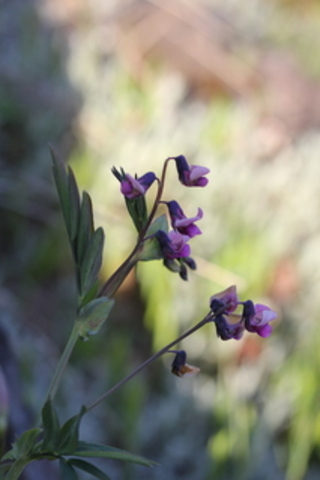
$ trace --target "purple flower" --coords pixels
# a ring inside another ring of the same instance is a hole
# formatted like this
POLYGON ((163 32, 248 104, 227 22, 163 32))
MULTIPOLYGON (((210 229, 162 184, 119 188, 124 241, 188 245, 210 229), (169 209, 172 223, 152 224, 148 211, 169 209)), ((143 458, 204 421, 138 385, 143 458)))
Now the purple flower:
POLYGON ((199 208, 196 216, 189 218, 186 217, 178 202, 174 201, 168 202, 162 202, 167 204, 169 211, 171 222, 172 227, 182 234, 187 236, 191 238, 202 233, 201 230, 193 223, 199 220, 203 217, 203 211, 199 208))
POLYGON ((232 285, 225 290, 214 295, 210 299, 210 306, 214 314, 219 311, 224 311, 220 313, 225 313, 229 314, 235 311, 238 305, 239 305, 239 301, 236 290, 236 286, 232 285))
POLYGON ((168 350, 168 353, 174 353, 176 354, 174 359, 171 365, 171 372, 177 376, 180 377, 188 376, 192 376, 198 373, 201 370, 197 367, 191 366, 186 363, 187 357, 186 353, 184 350, 178 351, 172 350, 168 350))
POLYGON ((189 237, 178 232, 174 231, 170 231, 168 234, 161 230, 159 230, 155 235, 158 241, 163 255, 165 259, 173 259, 178 258, 189 257, 190 253, 190 246, 186 243, 189 239, 189 237))
POLYGON ((140 196, 145 194, 148 189, 152 184, 156 178, 155 174, 153 172, 149 172, 139 178, 133 177, 129 174, 125 174, 125 177, 121 181, 121 192, 126 198, 132 199, 140 196))
POLYGON ((200 166, 193 165, 189 166, 186 158, 182 155, 181 155, 174 158, 176 162, 176 166, 178 173, 179 179, 182 184, 189 187, 196 186, 203 187, 207 185, 208 179, 203 176, 206 175, 210 172, 210 169, 200 166))
POLYGON ((269 337, 272 331, 272 327, 268 324, 272 321, 277 317, 277 314, 267 306, 260 304, 255 304, 250 300, 243 303, 243 313, 242 317, 247 331, 256 333, 262 337, 269 337))
POLYGON ((242 337, 245 329, 243 324, 241 321, 235 324, 229 323, 223 315, 219 315, 213 320, 216 327, 217 335, 223 340, 235 339, 238 340, 242 337))

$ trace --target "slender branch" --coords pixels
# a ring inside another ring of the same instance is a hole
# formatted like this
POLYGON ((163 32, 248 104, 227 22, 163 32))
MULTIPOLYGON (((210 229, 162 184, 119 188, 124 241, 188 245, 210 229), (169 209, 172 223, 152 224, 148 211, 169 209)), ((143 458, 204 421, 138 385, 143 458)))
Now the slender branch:
POLYGON ((158 358, 164 354, 173 346, 192 334, 213 319, 212 311, 207 316, 199 322, 193 327, 171 342, 149 358, 129 374, 101 396, 94 402, 90 406, 86 407, 86 413, 91 410, 103 401, 110 395, 113 393, 138 374, 146 367, 158 358))

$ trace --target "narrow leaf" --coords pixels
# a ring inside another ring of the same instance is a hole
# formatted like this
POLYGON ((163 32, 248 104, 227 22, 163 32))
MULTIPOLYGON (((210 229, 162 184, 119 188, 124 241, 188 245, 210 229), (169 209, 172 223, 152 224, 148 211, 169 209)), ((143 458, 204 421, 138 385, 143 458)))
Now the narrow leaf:
POLYGON ((150 226, 147 232, 146 236, 150 236, 155 234, 157 231, 161 230, 167 233, 169 229, 168 221, 166 215, 162 215, 158 217, 157 217, 150 226))
POLYGON ((73 467, 68 461, 63 458, 61 458, 59 462, 61 474, 63 480, 78 480, 78 477, 76 472, 73 467))
POLYGON ((78 229, 79 218, 80 214, 80 199, 79 192, 76 180, 73 171, 69 166, 68 171, 68 183, 69 205, 69 210, 68 214, 69 216, 70 240, 73 241, 76 237, 78 229))
POLYGON ((114 300, 106 297, 101 297, 93 300, 80 310, 80 315, 77 321, 78 323, 78 332, 80 337, 84 339, 88 339, 88 336, 97 334, 101 327, 107 318, 114 304, 114 300))
POLYGON ((53 174, 59 198, 62 211, 69 236, 70 236, 70 214, 69 216, 70 208, 70 200, 68 182, 68 176, 64 165, 57 152, 50 146, 50 152, 52 157, 53 167, 53 174))
POLYGON ((62 427, 60 433, 60 439, 59 444, 57 448, 57 452, 63 454, 71 454, 76 449, 78 444, 79 428, 80 422, 82 417, 85 412, 85 407, 82 407, 80 413, 76 415, 68 420, 66 422, 62 427))
POLYGON ((88 245, 91 239, 92 235, 94 231, 94 226, 92 204, 91 199, 88 193, 84 191, 81 204, 79 224, 77 239, 77 258, 80 265, 83 260, 88 245))
POLYGON ((60 428, 58 416, 56 411, 50 398, 45 404, 42 410, 42 420, 44 431, 44 436, 41 448, 42 451, 51 451, 55 449, 59 436, 60 428))
POLYGON ((156 462, 153 462, 137 455, 127 452, 123 450, 108 446, 104 445, 87 443, 88 442, 79 442, 76 450, 73 454, 73 456, 86 457, 91 457, 115 459, 128 462, 131 462, 147 466, 154 466, 156 462))
POLYGON ((83 460, 79 459, 70 459, 69 462, 71 465, 88 473, 94 476, 100 480, 110 480, 110 477, 107 475, 101 470, 92 464, 83 460))
POLYGON ((14 445, 14 449, 16 450, 16 458, 19 459, 17 458, 27 457, 32 451, 37 439, 42 431, 42 429, 40 428, 34 428, 24 432, 17 440, 14 445))
POLYGON ((87 248, 81 268, 81 293, 83 297, 93 285, 96 281, 102 264, 102 259, 104 240, 104 231, 100 226, 93 234, 90 242, 87 248))

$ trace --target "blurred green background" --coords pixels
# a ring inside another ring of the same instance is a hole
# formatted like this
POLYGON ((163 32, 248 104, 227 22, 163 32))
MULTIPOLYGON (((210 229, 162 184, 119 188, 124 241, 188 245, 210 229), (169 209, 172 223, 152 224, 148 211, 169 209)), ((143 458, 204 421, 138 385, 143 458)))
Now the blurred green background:
POLYGON ((1 252, 0 275, 0 324, 10 341, 19 370, 19 380, 9 378, 12 413, 19 428, 15 407, 35 412, 41 405, 53 368, 71 330, 75 297, 71 257, 52 179, 48 143, 52 144, 73 168, 81 189, 88 190, 94 201, 96 224, 105 227, 106 239, 104 270, 105 279, 122 262, 135 240, 135 231, 127 216, 118 183, 109 170, 113 165, 141 175, 150 169, 159 174, 165 157, 184 154, 190 162, 211 168, 210 183, 206 189, 185 189, 178 183, 174 167, 169 172, 165 198, 178 200, 189 217, 201 206, 205 214, 200 226, 204 234, 191 243, 198 268, 186 283, 154 261, 139 267, 118 292, 116 307, 99 336, 77 346, 57 400, 62 418, 74 414, 81 404, 91 402, 151 354, 206 314, 209 296, 235 283, 242 298, 269 304, 279 315, 273 335, 266 341, 249 334, 240 341, 221 342, 210 324, 183 343, 191 364, 201 367, 200 375, 186 380, 170 376, 170 357, 157 362, 84 420, 82 438, 105 442, 151 458, 162 465, 153 469, 102 463, 113 480, 141 479, 156 480, 314 480, 320 476, 320 292, 320 184, 320 3, 316 0, 213 0, 193 1, 13 0, 0 2, 0 192, 1 252))

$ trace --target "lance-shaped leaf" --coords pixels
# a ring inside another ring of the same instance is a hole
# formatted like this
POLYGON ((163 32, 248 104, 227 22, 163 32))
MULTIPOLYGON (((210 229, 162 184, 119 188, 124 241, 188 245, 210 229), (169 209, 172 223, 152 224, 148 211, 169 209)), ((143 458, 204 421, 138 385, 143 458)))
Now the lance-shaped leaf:
POLYGON ((72 458, 68 460, 69 464, 88 473, 92 475, 100 480, 110 480, 110 477, 107 475, 101 470, 94 465, 86 461, 79 459, 74 459, 72 458))
POLYGON ((157 464, 140 456, 139 456, 126 451, 105 445, 89 443, 80 441, 76 450, 72 455, 81 457, 102 458, 114 459, 122 461, 130 462, 147 466, 151 467, 157 464))
POLYGON ((24 432, 16 441, 13 446, 13 451, 14 449, 16 459, 28 457, 34 450, 35 445, 38 438, 43 429, 40 428, 34 428, 24 432))
MULTIPOLYGON (((148 238, 144 243, 142 251, 139 254, 138 259, 141 261, 146 261, 158 259, 162 259, 163 255, 160 248, 158 240, 155 238, 148 238)), ((161 230, 167 233, 169 228, 166 215, 162 215, 155 220, 151 225, 146 233, 146 237, 154 235, 157 231, 161 230)))
POLYGON ((72 465, 71 465, 69 461, 68 461, 63 458, 61 458, 59 462, 60 468, 61 476, 63 480, 78 480, 78 476, 72 465))
POLYGON ((102 297, 94 300, 87 304, 81 309, 80 314, 77 320, 78 324, 78 333, 81 338, 86 339, 88 338, 88 336, 97 334, 103 324, 107 318, 114 304, 114 300, 106 297, 102 297))
POLYGON ((66 422, 62 427, 60 431, 59 445, 57 447, 57 452, 60 454, 72 454, 77 447, 78 443, 79 429, 80 422, 82 417, 86 410, 86 408, 82 407, 78 415, 76 415, 68 420, 66 422))
POLYGON ((53 173, 56 186, 59 198, 65 221, 69 232, 68 226, 70 222, 69 217, 70 208, 69 201, 69 197, 68 176, 64 165, 57 152, 50 146, 50 152, 52 157, 53 167, 53 173))
POLYGON ((56 411, 50 398, 45 404, 42 410, 42 421, 44 432, 44 436, 43 441, 41 447, 41 451, 45 452, 49 452, 54 450, 58 443, 60 436, 60 426, 58 416, 56 411))
POLYGON ((80 275, 81 281, 81 293, 82 299, 90 289, 95 283, 101 267, 104 242, 104 231, 100 226, 93 234, 91 240, 88 245, 81 267, 80 275))
POLYGON ((71 242, 76 238, 78 227, 80 211, 80 199, 79 192, 75 177, 72 169, 68 166, 68 186, 70 206, 70 229, 69 234, 71 242))
POLYGON ((94 224, 93 215, 92 202, 90 197, 88 193, 84 191, 81 204, 79 222, 77 238, 77 247, 76 257, 80 266, 82 262, 93 233, 94 231, 94 224))

